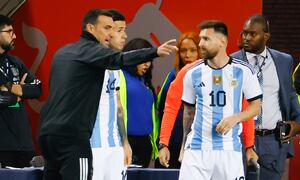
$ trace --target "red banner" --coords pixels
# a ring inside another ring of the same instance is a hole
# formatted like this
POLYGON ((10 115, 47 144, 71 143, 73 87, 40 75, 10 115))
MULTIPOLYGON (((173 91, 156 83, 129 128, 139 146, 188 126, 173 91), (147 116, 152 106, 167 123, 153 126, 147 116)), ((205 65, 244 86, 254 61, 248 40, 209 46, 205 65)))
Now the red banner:
MULTIPOLYGON (((229 54, 237 49, 238 38, 245 20, 251 15, 255 13, 260 13, 262 8, 261 0, 191 0, 156 0, 105 0, 87 0, 83 1, 75 0, 54 0, 50 1, 32 0, 28 0, 16 13, 13 17, 15 21, 14 27, 17 35, 16 48, 13 53, 21 58, 25 63, 37 76, 43 83, 43 96, 38 100, 32 100, 28 101, 28 110, 30 114, 32 124, 33 136, 36 137, 37 126, 39 119, 39 110, 48 95, 48 82, 50 71, 50 67, 53 55, 59 48, 78 39, 81 32, 81 22, 84 15, 88 10, 95 8, 112 8, 120 10, 126 16, 128 25, 127 31, 129 40, 135 37, 143 37, 156 44, 172 38, 177 38, 182 32, 191 31, 198 31, 198 24, 204 20, 211 19, 218 19, 222 20, 228 25, 230 34, 228 52, 229 54)), ((169 57, 169 59, 156 61, 154 65, 154 69, 153 73, 156 87, 160 85, 164 77, 172 66, 173 57, 169 57)))

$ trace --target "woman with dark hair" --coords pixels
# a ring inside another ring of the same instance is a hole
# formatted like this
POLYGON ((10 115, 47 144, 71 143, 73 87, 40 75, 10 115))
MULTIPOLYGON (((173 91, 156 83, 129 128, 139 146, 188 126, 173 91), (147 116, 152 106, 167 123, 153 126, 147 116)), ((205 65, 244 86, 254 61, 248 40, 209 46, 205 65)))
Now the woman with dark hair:
MULTIPOLYGON (((163 121, 163 117, 166 97, 171 83, 175 78, 177 73, 187 64, 189 64, 199 59, 200 59, 200 49, 198 45, 200 40, 199 38, 199 34, 194 32, 189 32, 181 35, 178 41, 177 46, 179 50, 176 54, 175 62, 174 67, 169 73, 166 78, 158 95, 157 101, 158 109, 158 117, 160 121, 163 121)), ((164 145, 169 147, 170 153, 169 168, 180 168, 180 163, 178 160, 182 139, 182 125, 183 111, 183 107, 181 107, 179 112, 178 112, 174 127, 170 139, 170 135, 162 134, 160 136, 160 142, 164 145)), ((163 168, 158 161, 157 161, 155 167, 163 168)), ((159 146, 159 149, 164 148, 159 146)))
MULTIPOLYGON (((128 139, 132 149, 132 154, 133 164, 141 165, 144 167, 148 167, 151 157, 154 159, 158 156, 158 152, 156 142, 158 135, 158 123, 155 121, 157 120, 155 112, 155 92, 151 80, 152 76, 151 72, 152 68, 152 59, 150 59, 147 62, 139 64, 135 66, 128 66, 122 69, 122 73, 120 75, 120 93, 121 101, 124 111, 124 116, 125 126, 127 131, 128 139)), ((138 49, 143 48, 149 48, 153 46, 146 40, 139 38, 135 38, 128 42, 124 47, 123 51, 129 51, 138 49)))

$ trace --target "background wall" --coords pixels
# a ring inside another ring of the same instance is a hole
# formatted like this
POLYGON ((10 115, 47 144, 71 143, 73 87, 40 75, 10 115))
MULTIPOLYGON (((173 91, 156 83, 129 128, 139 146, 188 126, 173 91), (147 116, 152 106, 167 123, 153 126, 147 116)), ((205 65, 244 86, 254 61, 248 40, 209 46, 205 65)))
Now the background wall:
POLYGON ((271 39, 269 43, 270 47, 287 53, 292 54, 298 64, 300 57, 300 4, 300 0, 267 0, 263 2, 263 13, 267 18, 270 22, 271 39))
MULTIPOLYGON (((270 43, 270 47, 292 54, 298 60, 300 60, 300 24, 299 20, 300 16, 300 0, 294 0, 223 0, 145 0, 87 0, 83 1, 75 0, 27 0, 15 14, 12 18, 16 21, 14 25, 17 37, 16 48, 12 53, 22 58, 25 63, 43 82, 43 96, 38 100, 34 100, 28 101, 28 109, 30 116, 34 141, 36 143, 36 137, 39 120, 39 113, 40 109, 48 95, 48 83, 52 58, 57 49, 68 43, 78 40, 81 32, 81 21, 84 15, 89 9, 96 8, 114 8, 123 12, 127 19, 128 25, 127 31, 129 40, 135 37, 142 37, 147 39, 155 45, 157 45, 171 38, 178 38, 182 32, 193 31, 198 31, 197 25, 204 20, 211 19, 221 19, 228 25, 230 34, 229 41, 228 54, 238 50, 237 46, 244 21, 251 15, 262 12, 270 21, 270 27, 272 35, 270 43)), ((174 56, 155 61, 153 73, 154 83, 157 88, 161 85, 164 78, 173 65, 174 56)), ((296 178, 297 167, 300 167, 300 162, 291 161, 294 176, 289 179, 296 178)), ((1 0, 0 5, 0 12, 2 6, 13 0, 1 0)), ((295 149, 298 155, 300 152, 300 148, 295 149)), ((299 137, 295 145, 299 147, 299 137)), ((24 0, 14 0, 20 2, 24 0)))
MULTIPOLYGON (((28 110, 31 116, 33 136, 36 137, 39 118, 39 111, 48 95, 48 83, 52 58, 57 49, 68 43, 78 40, 81 32, 81 22, 84 15, 87 11, 93 8, 115 8, 123 12, 127 19, 128 25, 127 31, 129 39, 136 37, 143 37, 149 40, 154 44, 159 45, 160 43, 172 38, 177 38, 182 32, 191 31, 198 31, 198 24, 204 20, 209 19, 222 19, 229 27, 229 31, 230 35, 228 51, 230 53, 237 50, 238 37, 244 22, 247 17, 252 14, 261 12, 262 5, 260 0, 231 0, 229 4, 227 0, 214 0, 210 1, 202 0, 178 0, 174 1, 160 0, 87 0, 83 1, 75 0, 53 0, 49 1, 33 0, 27 0, 23 6, 19 9, 13 17, 17 38, 15 51, 12 53, 22 58, 27 66, 36 74, 43 83, 43 96, 38 100, 32 100, 28 101, 28 110)), ((172 68, 174 56, 172 57, 156 60, 154 66, 153 76, 156 87, 160 86, 168 71, 172 68)))

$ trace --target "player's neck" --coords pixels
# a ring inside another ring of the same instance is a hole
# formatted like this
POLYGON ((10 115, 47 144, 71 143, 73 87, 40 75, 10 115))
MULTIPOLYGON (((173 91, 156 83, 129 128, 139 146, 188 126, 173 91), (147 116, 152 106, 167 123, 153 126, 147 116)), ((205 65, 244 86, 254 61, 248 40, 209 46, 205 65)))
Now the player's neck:
POLYGON ((216 68, 216 69, 224 67, 229 61, 229 57, 226 52, 222 53, 218 53, 213 59, 209 60, 208 61, 209 66, 213 67, 211 68, 216 68))

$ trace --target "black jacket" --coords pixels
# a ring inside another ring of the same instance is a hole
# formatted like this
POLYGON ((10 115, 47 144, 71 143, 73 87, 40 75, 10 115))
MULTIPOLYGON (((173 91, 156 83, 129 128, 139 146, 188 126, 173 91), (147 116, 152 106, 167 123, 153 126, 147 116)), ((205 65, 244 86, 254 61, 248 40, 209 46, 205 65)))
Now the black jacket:
POLYGON ((14 56, 6 54, 1 54, 0 57, 1 64, 0 67, 2 70, 0 73, 0 87, 8 82, 15 83, 19 83, 24 74, 27 73, 27 77, 25 81, 25 85, 22 85, 23 95, 21 98, 23 100, 17 103, 17 96, 9 92, 5 91, 0 91, 0 151, 30 151, 34 150, 32 141, 31 130, 29 121, 27 113, 23 101, 25 99, 38 98, 41 94, 41 84, 39 80, 28 70, 21 60, 14 56), (9 67, 7 71, 5 69, 6 64, 5 61, 8 61, 9 67))
POLYGON ((52 64, 50 78, 50 94, 48 99, 41 112, 41 117, 40 136, 49 135, 75 137, 87 139, 90 138, 95 121, 102 87, 105 69, 119 69, 124 66, 138 64, 153 58, 157 57, 156 48, 150 48, 122 53, 102 46, 91 34, 84 32, 80 40, 72 44, 64 46, 55 55, 52 64))

